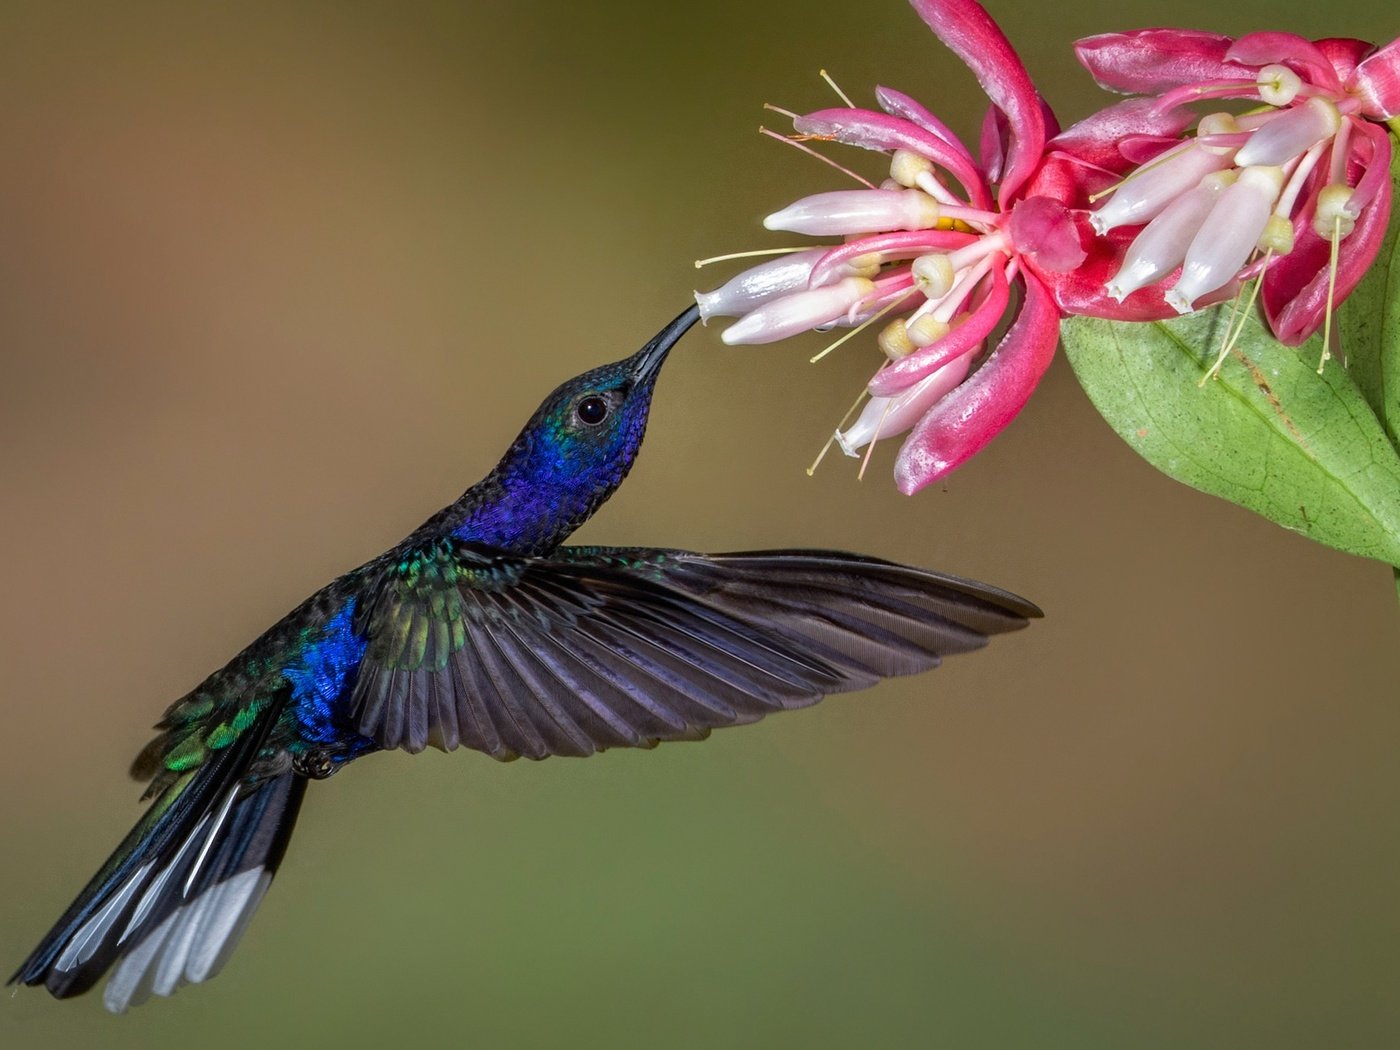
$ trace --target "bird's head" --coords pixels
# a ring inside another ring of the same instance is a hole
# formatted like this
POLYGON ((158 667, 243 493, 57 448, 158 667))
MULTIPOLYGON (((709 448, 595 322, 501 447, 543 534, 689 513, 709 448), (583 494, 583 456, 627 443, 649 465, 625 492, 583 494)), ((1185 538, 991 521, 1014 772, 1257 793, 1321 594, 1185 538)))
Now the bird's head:
POLYGON ((656 334, 640 351, 620 361, 592 369, 560 385, 545 399, 507 452, 497 471, 502 480, 515 489, 536 488, 542 497, 556 500, 560 520, 569 522, 566 532, 584 520, 619 486, 632 465, 644 435, 657 376, 671 349, 698 318, 698 309, 692 306, 656 334))

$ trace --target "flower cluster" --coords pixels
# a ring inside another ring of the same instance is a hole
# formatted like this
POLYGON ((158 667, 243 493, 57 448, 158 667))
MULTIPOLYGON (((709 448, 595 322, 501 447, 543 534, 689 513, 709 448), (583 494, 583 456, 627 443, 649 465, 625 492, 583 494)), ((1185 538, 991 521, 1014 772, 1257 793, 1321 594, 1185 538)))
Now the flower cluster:
POLYGON ((890 87, 876 89, 877 111, 850 106, 800 115, 793 121, 797 139, 830 141, 882 152, 890 162, 882 184, 806 197, 767 217, 766 228, 841 241, 780 256, 696 297, 703 317, 738 316, 721 336, 729 344, 767 343, 811 329, 875 326, 886 359, 869 383, 870 403, 834 438, 850 456, 879 439, 912 430, 895 461, 896 484, 908 494, 949 473, 988 443, 1021 410, 1053 357, 1061 317, 1068 312, 1139 321, 1171 316, 1234 295, 1244 281, 1261 276, 1266 312, 1279 338, 1296 345, 1317 328, 1325 312, 1349 292, 1375 254, 1389 216, 1389 121, 1400 108, 1400 41, 1378 51, 1356 40, 1316 42, 1271 32, 1234 40, 1209 34, 1158 29, 1081 40, 1078 56, 1103 87, 1136 94, 1062 132, 1004 34, 975 0, 910 0, 918 14, 976 76, 991 100, 976 154, 922 104, 890 87), (1197 115, 1186 106, 1209 98, 1254 102, 1248 113, 1197 115), (988 343, 1009 311, 1011 322, 990 352, 988 343))
POLYGON ((1400 112, 1400 40, 1377 52, 1360 40, 1331 39, 1314 42, 1285 33, 1256 33, 1237 39, 1172 29, 1096 36, 1077 43, 1077 56, 1102 87, 1152 96, 1149 111, 1171 123, 1194 121, 1185 104, 1234 98, 1254 104, 1247 113, 1211 112, 1197 120, 1195 137, 1163 141, 1124 140, 1119 153, 1140 163, 1090 217, 1098 234, 1129 226, 1136 231, 1106 292, 1120 302, 1140 288, 1160 282, 1169 286, 1165 299, 1177 312, 1189 312, 1197 302, 1254 269, 1262 274, 1263 303, 1274 334, 1287 345, 1299 345, 1319 327, 1327 309, 1353 289, 1379 248, 1389 215, 1391 143, 1384 122, 1400 112))

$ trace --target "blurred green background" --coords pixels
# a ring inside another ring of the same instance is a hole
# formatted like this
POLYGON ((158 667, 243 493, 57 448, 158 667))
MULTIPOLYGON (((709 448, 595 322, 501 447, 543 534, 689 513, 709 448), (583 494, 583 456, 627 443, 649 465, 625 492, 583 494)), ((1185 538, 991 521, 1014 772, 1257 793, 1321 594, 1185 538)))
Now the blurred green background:
MULTIPOLYGON (((816 368, 805 361, 821 342, 733 350, 697 331, 662 376, 649 443, 632 480, 580 538, 720 550, 768 545, 843 546, 995 581, 1042 603, 1047 620, 937 671, 689 746, 504 767, 473 753, 380 756, 312 791, 279 881, 224 975, 115 1019, 92 997, 61 1004, 32 989, 0 1000, 0 1047, 490 1046, 495 1047, 1289 1047, 1397 1045, 1400 1031, 1400 617, 1387 570, 1319 547, 1155 475, 1099 421, 1061 360, 1011 430, 945 485, 908 500, 893 491, 890 442, 862 484, 839 456, 810 480, 802 471, 874 365, 873 341, 853 342, 816 368)), ((782 242, 756 220, 797 195, 841 185, 830 171, 755 134, 764 100, 801 110, 831 103, 819 67, 864 101, 876 82, 907 89, 973 137, 984 105, 973 80, 904 5, 721 0, 705 4, 6 3, 0 4, 0 535, 6 575, 0 628, 0 949, 16 965, 140 812, 124 767, 163 708, 322 582, 392 543, 488 469, 542 395, 563 377, 630 351, 726 270, 695 274, 694 257, 782 242)), ((1075 36, 1163 21, 1235 33, 1263 27, 1387 40, 1397 24, 1379 5, 1187 0, 1174 4, 991 5, 1067 123, 1103 102, 1068 49, 1075 36)))

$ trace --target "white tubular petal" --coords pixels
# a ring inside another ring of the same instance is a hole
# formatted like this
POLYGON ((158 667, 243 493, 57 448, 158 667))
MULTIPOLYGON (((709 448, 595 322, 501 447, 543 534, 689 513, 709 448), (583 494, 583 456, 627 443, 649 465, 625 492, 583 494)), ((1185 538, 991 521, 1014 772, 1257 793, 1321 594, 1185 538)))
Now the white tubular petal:
POLYGON ((940 213, 938 203, 920 190, 880 190, 829 191, 807 197, 764 219, 765 228, 821 236, 927 229, 937 225, 940 213))
POLYGON ((866 404, 859 418, 845 431, 836 433, 837 442, 847 456, 856 457, 860 449, 872 441, 898 435, 912 428, 932 405, 961 383, 968 373, 975 352, 958 357, 904 391, 892 397, 873 397, 866 404))
POLYGON ((1097 233, 1103 234, 1119 226, 1140 224, 1150 221, 1178 196, 1196 186, 1203 177, 1228 165, 1227 156, 1214 153, 1191 144, 1164 158, 1157 160, 1139 169, 1117 188, 1104 206, 1089 214, 1090 221, 1097 233))
POLYGON ((1227 284, 1248 260, 1265 228, 1283 183, 1283 173, 1280 168, 1259 166, 1245 169, 1234 184, 1226 188, 1213 207, 1187 250, 1181 277, 1165 298, 1180 313, 1190 312, 1196 299, 1227 284))
POLYGON ((1199 185, 1170 204, 1136 237, 1127 252, 1120 270, 1105 287, 1106 293, 1119 302, 1135 291, 1159 280, 1181 264, 1193 239, 1226 188, 1237 179, 1232 171, 1222 171, 1206 176, 1199 185))
POLYGON ((814 264, 830 248, 814 248, 805 251, 781 256, 739 273, 717 289, 709 292, 696 292, 695 297, 703 321, 717 316, 739 316, 783 294, 805 288, 814 264))
POLYGON ((1313 97, 1304 104, 1283 112, 1256 130, 1236 154, 1235 163, 1241 167, 1282 165, 1304 153, 1314 145, 1335 135, 1341 126, 1341 116, 1335 104, 1323 97, 1313 97))
POLYGON ((748 313, 721 334, 722 341, 729 345, 773 342, 840 319, 859 301, 871 295, 875 289, 874 283, 865 278, 847 277, 833 285, 792 293, 773 300, 748 313))

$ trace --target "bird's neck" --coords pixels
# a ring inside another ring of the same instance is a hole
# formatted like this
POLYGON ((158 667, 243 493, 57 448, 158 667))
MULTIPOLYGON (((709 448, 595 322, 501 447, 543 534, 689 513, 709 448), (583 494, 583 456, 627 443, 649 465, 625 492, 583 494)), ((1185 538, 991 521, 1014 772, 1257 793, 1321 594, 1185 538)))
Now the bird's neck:
POLYGON ((549 447, 519 447, 519 443, 492 473, 466 492, 453 507, 452 533, 457 537, 525 554, 541 555, 557 547, 610 496, 630 468, 631 455, 614 462, 604 477, 578 468, 576 464, 552 454, 549 447))

